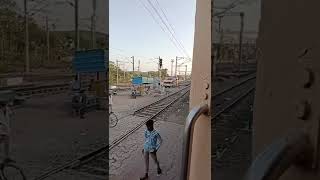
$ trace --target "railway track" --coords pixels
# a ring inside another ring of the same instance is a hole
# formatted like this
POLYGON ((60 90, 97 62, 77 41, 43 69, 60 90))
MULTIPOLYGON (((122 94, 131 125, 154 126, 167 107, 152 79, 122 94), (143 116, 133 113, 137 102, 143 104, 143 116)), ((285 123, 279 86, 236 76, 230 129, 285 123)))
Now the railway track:
MULTIPOLYGON (((25 98, 30 98, 36 96, 50 95, 64 93, 68 91, 69 91, 70 85, 69 83, 62 82, 60 83, 55 83, 43 85, 36 85, 32 84, 15 86, 7 87, 0 87, 0 90, 11 90, 15 91, 18 96, 22 96, 25 98)), ((221 73, 223 74, 218 73, 217 75, 223 77, 229 77, 234 76, 237 74, 231 73, 221 73)), ((246 76, 254 71, 249 71, 245 70, 245 71, 241 73, 241 76, 246 76)), ((89 81, 85 81, 87 82, 84 82, 84 87, 88 88, 89 84, 89 81)))
MULTIPOLYGON (((22 85, 6 87, 0 87, 0 90, 13 90, 18 94, 16 95, 22 96, 26 98, 29 98, 34 96, 38 96, 56 94, 64 93, 68 91, 69 89, 69 83, 61 82, 59 83, 55 83, 43 85, 27 84, 29 85, 22 85)), ((50 75, 42 74, 26 75, 20 74, 4 75, 0 75, 3 78, 8 77, 25 76, 26 78, 31 77, 36 77, 41 80, 47 79, 50 80, 55 80, 58 78, 62 80, 70 79, 71 80, 74 74, 70 74, 66 73, 68 74, 56 74, 50 75), (42 77, 37 77, 37 76, 41 76, 42 77)), ((238 74, 232 73, 225 73, 219 72, 222 70, 225 72, 229 69, 232 69, 230 64, 222 65, 222 68, 221 70, 220 65, 218 65, 217 70, 217 76, 225 77, 231 77, 236 75, 238 74)), ((251 67, 250 65, 250 68, 243 68, 241 72, 242 76, 246 76, 251 73, 255 71, 255 66, 251 67)), ((84 87, 88 87, 89 81, 85 83, 84 87)), ((90 79, 91 75, 87 77, 90 79)))
POLYGON ((214 142, 215 146, 212 150, 212 157, 217 161, 221 158, 229 147, 237 140, 238 136, 238 131, 243 127, 246 122, 238 120, 239 115, 230 111, 231 108, 241 102, 241 100, 248 96, 250 94, 254 92, 255 86, 255 75, 243 81, 238 84, 219 93, 215 95, 214 100, 215 113, 212 119, 212 126, 214 138, 214 142))
POLYGON ((170 94, 169 95, 154 102, 137 110, 135 110, 134 115, 141 117, 148 117, 156 113, 172 100, 171 98, 175 99, 176 95, 178 97, 180 97, 183 92, 187 89, 191 87, 189 86, 187 86, 181 90, 175 92, 170 94))
MULTIPOLYGON (((0 90, 10 90, 15 92, 17 96, 23 97, 27 99, 36 96, 50 95, 64 93, 69 91, 70 89, 70 83, 65 81, 62 82, 53 82, 46 84, 32 84, 18 85, 12 86, 0 87, 0 90)), ((88 88, 89 86, 89 81, 86 80, 82 82, 82 85, 84 88, 88 88)))
POLYGON ((108 175, 108 159, 109 151, 115 147, 124 140, 144 125, 147 120, 152 119, 156 119, 156 117, 168 108, 174 103, 179 100, 179 99, 190 91, 190 85, 186 86, 186 87, 159 100, 140 109, 136 110, 135 115, 146 118, 145 120, 138 124, 132 129, 123 135, 119 138, 115 140, 108 145, 103 146, 103 147, 93 151, 88 154, 84 155, 79 158, 69 162, 61 166, 43 173, 42 175, 33 180, 40 180, 45 179, 50 176, 61 171, 68 170, 76 171, 78 173, 97 178, 105 179, 108 175))
MULTIPOLYGON (((0 90, 10 90, 15 91, 17 95, 25 98, 26 99, 37 96, 51 95, 65 93, 69 91, 70 89, 70 83, 62 82, 58 83, 55 83, 43 85, 37 85, 31 84, 18 86, 4 87, 0 87, 0 90)), ((83 82, 83 88, 88 88, 89 86, 89 81, 87 81, 83 82)))
MULTIPOLYGON (((25 87, 20 87, 12 88, 10 89, 15 91, 17 95, 22 96, 28 98, 36 96, 58 94, 68 92, 70 89, 70 83, 52 83, 54 84, 42 85, 37 85, 25 87)), ((84 82, 83 87, 88 88, 89 86, 89 82, 84 82)))
MULTIPOLYGON (((33 180, 40 180, 45 179, 50 176, 61 171, 67 170, 93 177, 98 178, 105 179, 108 174, 108 154, 110 150, 111 150, 128 137, 144 125, 146 121, 150 119, 154 119, 160 114, 174 103, 181 97, 188 93, 190 91, 189 85, 181 90, 167 96, 151 104, 137 110, 133 113, 137 116, 146 118, 146 119, 128 132, 112 142, 111 143, 78 158, 63 165, 59 167, 49 170, 33 180)), ((234 105, 247 95, 254 90, 254 84, 255 76, 251 76, 237 84, 215 94, 214 97, 217 106, 217 110, 213 117, 214 121, 222 114, 228 110, 234 105)), ((213 128, 214 132, 217 132, 215 128, 226 125, 225 122, 221 121, 222 122, 216 121, 222 124, 214 123, 213 128)), ((223 142, 220 144, 226 144, 225 138, 221 136, 219 142, 223 142)), ((224 150, 227 146, 223 146, 224 150)), ((213 156, 216 157, 217 153, 213 156)), ((227 130, 223 132, 227 132, 228 128, 227 130)))
MULTIPOLYGON (((227 139, 214 140, 221 144, 221 145, 216 157, 212 157, 213 162, 212 169, 216 172, 213 178, 219 180, 230 179, 238 179, 244 176, 247 170, 251 164, 251 136, 252 132, 251 131, 250 124, 248 124, 248 120, 252 120, 253 116, 251 107, 254 97, 254 93, 250 93, 242 100, 236 105, 226 114, 231 116, 221 116, 221 120, 230 122, 224 125, 225 132, 230 132, 229 136, 223 136, 227 139)), ((219 128, 218 136, 224 135, 220 127, 219 128)))
POLYGON ((215 119, 223 113, 225 112, 231 107, 237 103, 244 97, 254 89, 255 81, 255 76, 248 78, 235 85, 220 92, 214 95, 214 116, 211 118, 215 119))

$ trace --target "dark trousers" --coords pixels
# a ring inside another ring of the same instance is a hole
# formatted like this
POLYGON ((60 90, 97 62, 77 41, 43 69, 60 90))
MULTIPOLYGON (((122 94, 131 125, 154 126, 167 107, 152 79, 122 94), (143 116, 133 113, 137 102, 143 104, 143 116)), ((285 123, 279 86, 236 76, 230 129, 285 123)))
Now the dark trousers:
POLYGON ((79 113, 81 118, 82 117, 85 115, 86 111, 85 105, 81 104, 75 104, 74 103, 73 108, 76 112, 78 115, 79 113))

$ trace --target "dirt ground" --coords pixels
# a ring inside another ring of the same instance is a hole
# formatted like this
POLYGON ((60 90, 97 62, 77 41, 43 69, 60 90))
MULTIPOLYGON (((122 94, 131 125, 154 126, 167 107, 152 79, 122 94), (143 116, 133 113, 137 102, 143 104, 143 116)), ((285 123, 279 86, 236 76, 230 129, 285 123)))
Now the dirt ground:
MULTIPOLYGON (((175 103, 158 117, 156 119, 155 127, 160 133, 163 139, 163 144, 158 153, 158 158, 160 162, 163 173, 160 177, 156 177, 156 169, 153 161, 150 158, 150 171, 149 173, 150 179, 165 180, 178 180, 179 178, 181 167, 181 162, 182 140, 185 121, 189 111, 189 96, 185 95, 184 97, 175 103)), ((109 164, 110 168, 110 180, 118 180, 137 179, 144 174, 144 162, 141 154, 141 150, 143 146, 143 132, 146 127, 142 127, 118 146, 110 151, 110 160, 109 164)))
MULTIPOLYGON (((70 104, 68 95, 62 94, 30 99, 21 107, 15 110, 15 115, 11 122, 12 138, 11 155, 17 162, 24 169, 28 179, 32 179, 47 170, 62 164, 83 154, 91 151, 106 144, 108 140, 109 129, 106 128, 107 119, 108 115, 107 112, 91 112, 87 114, 85 119, 81 119, 72 117, 69 110, 70 104)), ((158 119, 156 126, 161 131, 166 142, 159 153, 159 157, 163 163, 165 175, 160 177, 160 179, 178 179, 178 175, 180 171, 182 135, 184 127, 184 123, 189 111, 189 103, 188 96, 175 103, 168 111, 167 109, 158 119)), ((140 131, 133 137, 127 139, 123 146, 128 154, 123 153, 124 157, 119 157, 121 164, 114 164, 114 169, 110 168, 113 174, 113 178, 117 180, 117 175, 123 174, 122 178, 140 176, 143 171, 143 164, 141 164, 141 133, 140 131), (135 139, 137 146, 128 147, 135 139)), ((130 100, 129 91, 124 91, 113 97, 114 103, 113 109, 120 118, 129 114, 138 108, 150 103, 162 97, 145 96, 130 100)), ((120 151, 115 148, 112 152, 119 155, 120 151)), ((65 177, 56 175, 57 179, 65 179, 65 177)), ((122 130, 129 127, 123 126, 122 130)), ((154 173, 154 167, 150 171, 154 173)), ((141 131, 145 130, 142 127, 141 131)), ((150 164, 152 167, 152 160, 150 164)))
MULTIPOLYGON (((29 99, 20 107, 14 110, 15 114, 11 122, 11 140, 12 144, 11 149, 11 155, 24 170, 28 179, 38 176, 45 171, 55 167, 100 147, 107 144, 108 140, 109 129, 107 129, 108 117, 108 113, 101 111, 92 111, 87 114, 85 119, 76 118, 71 116, 71 109, 70 98, 68 94, 61 94, 59 95, 53 95, 29 99)), ((114 105, 115 111, 120 116, 130 113, 137 108, 141 107, 163 97, 144 96, 134 99, 130 99, 129 92, 123 92, 114 97, 114 105)), ((58 176, 64 173, 69 174, 64 172, 58 174, 56 179, 64 179, 63 176, 58 176)), ((124 125, 123 129, 129 128, 124 125)), ((76 177, 80 177, 78 174, 76 177)))
MULTIPOLYGON (((156 129, 159 130, 165 140, 164 147, 159 150, 159 160, 163 167, 164 173, 161 177, 156 177, 156 169, 154 164, 150 159, 150 179, 161 179, 166 180, 170 179, 174 180, 179 178, 181 167, 181 156, 183 131, 186 118, 189 112, 189 96, 186 96, 174 104, 174 105, 159 116, 155 125, 156 129)), ((141 150, 143 142, 143 132, 144 128, 140 128, 140 129, 117 147, 110 152, 110 180, 117 180, 138 179, 144 172, 144 168, 143 159, 141 155, 141 150)), ((219 179, 229 178, 230 179, 240 177, 246 169, 247 165, 246 156, 244 158, 234 164, 230 164, 226 167, 219 169, 223 172, 216 175, 219 179), (239 172, 234 176, 231 175, 234 172, 239 172), (228 177, 222 174, 229 175, 228 177), (238 169, 238 171, 234 170, 238 169)), ((240 156, 247 155, 247 147, 249 147, 246 134, 240 136, 241 140, 232 148, 235 155, 229 153, 227 154, 235 158, 240 152, 240 156)), ((214 87, 216 92, 224 89, 244 79, 245 78, 233 79, 223 82, 216 83, 214 87)))

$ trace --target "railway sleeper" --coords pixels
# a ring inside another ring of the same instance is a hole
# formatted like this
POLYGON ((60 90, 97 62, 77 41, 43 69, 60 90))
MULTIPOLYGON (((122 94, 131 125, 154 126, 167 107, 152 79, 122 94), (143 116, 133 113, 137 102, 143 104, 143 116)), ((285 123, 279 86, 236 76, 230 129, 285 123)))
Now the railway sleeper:
POLYGON ((152 116, 156 114, 157 114, 158 111, 153 111, 155 112, 140 112, 143 114, 145 114, 143 115, 150 117, 148 116, 152 116))
POLYGON ((157 112, 161 109, 159 108, 148 108, 139 112, 149 112, 147 111, 153 112, 157 112))
POLYGON ((153 115, 151 114, 152 115, 148 114, 147 114, 140 112, 141 113, 137 113, 136 116, 143 117, 149 117, 153 115))
POLYGON ((66 171, 70 171, 71 174, 74 173, 80 174, 84 176, 89 178, 90 176, 90 180, 92 178, 97 179, 106 180, 106 177, 108 176, 102 175, 104 176, 100 175, 92 174, 90 173, 77 170, 73 169, 70 169, 66 171))
POLYGON ((88 165, 83 165, 76 170, 90 174, 98 175, 102 176, 106 176, 108 175, 108 171, 107 168, 105 169, 101 167, 99 167, 88 165))
POLYGON ((145 109, 158 109, 162 108, 163 105, 161 104, 156 104, 158 105, 153 105, 145 109))
POLYGON ((157 113, 160 109, 156 109, 152 110, 146 109, 148 110, 141 111, 141 113, 153 114, 157 113))
POLYGON ((100 158, 99 161, 101 161, 103 163, 109 163, 109 161, 108 160, 104 158, 100 158))
POLYGON ((143 114, 150 116, 151 115, 153 115, 159 111, 159 110, 155 111, 142 111, 138 113, 143 114))
MULTIPOLYGON (((169 103, 167 103, 163 104, 155 107, 158 109, 162 109, 166 107, 169 103)), ((170 101, 170 103, 171 103, 171 102, 170 101)))
POLYGON ((150 105, 145 107, 141 109, 136 111, 136 113, 138 113, 147 109, 158 109, 158 105, 156 104, 154 105, 150 105))

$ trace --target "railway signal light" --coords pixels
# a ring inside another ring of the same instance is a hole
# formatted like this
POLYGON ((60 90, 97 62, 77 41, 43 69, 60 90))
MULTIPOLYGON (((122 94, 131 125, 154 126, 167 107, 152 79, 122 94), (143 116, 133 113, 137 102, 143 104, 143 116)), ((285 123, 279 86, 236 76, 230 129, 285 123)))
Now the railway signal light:
POLYGON ((161 69, 162 67, 162 59, 160 57, 159 61, 159 65, 161 69))

